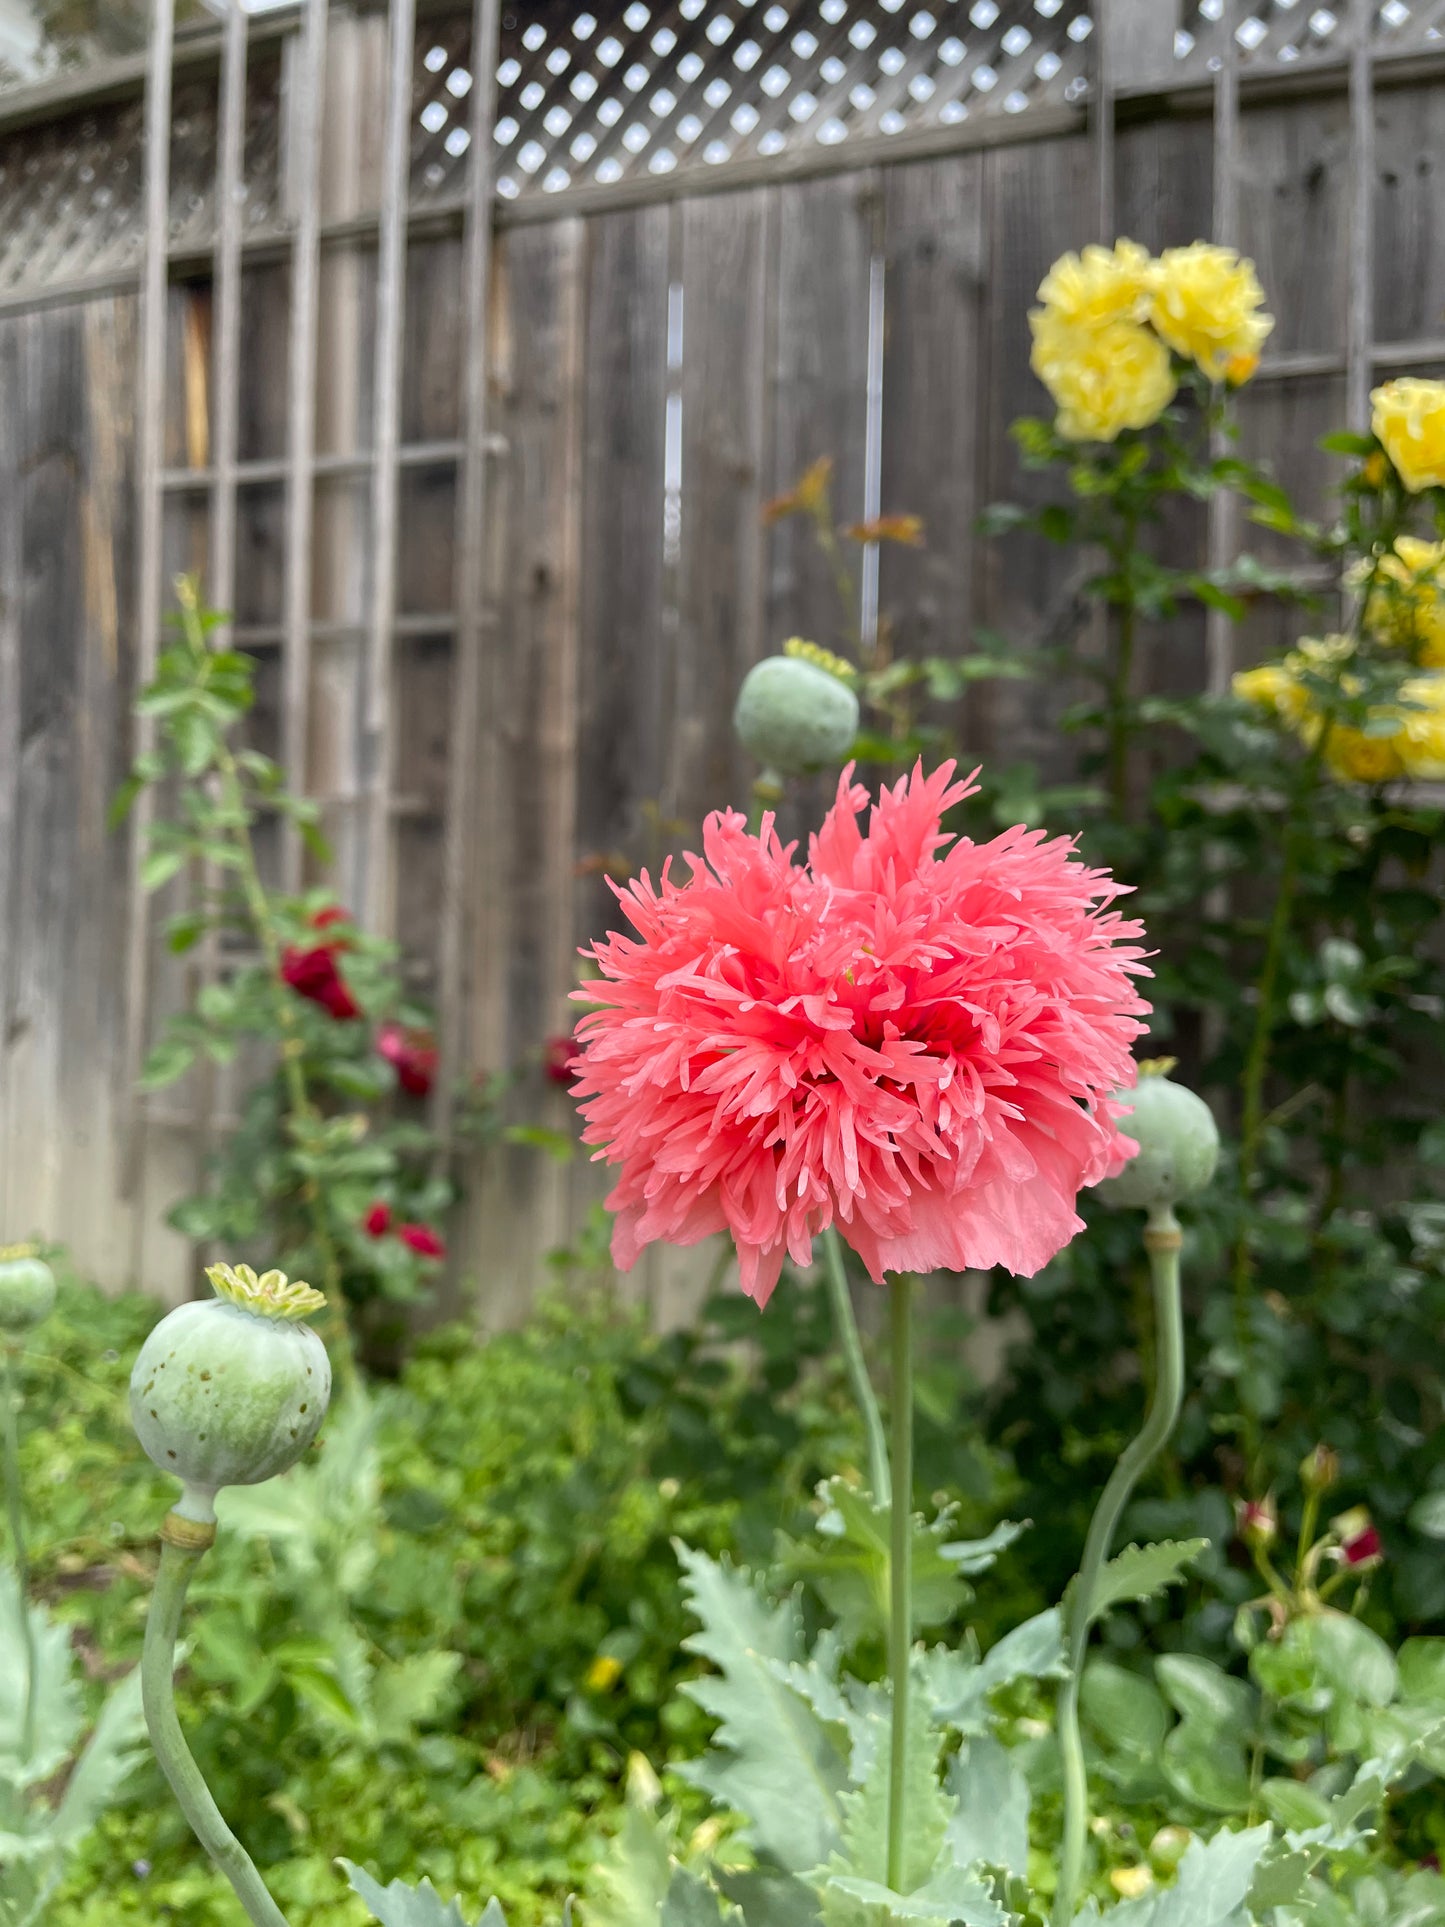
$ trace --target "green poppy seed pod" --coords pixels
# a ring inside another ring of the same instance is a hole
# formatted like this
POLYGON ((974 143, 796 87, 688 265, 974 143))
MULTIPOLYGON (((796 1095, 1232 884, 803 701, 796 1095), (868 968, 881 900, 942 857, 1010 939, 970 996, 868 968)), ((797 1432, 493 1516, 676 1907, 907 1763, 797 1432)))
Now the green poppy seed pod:
POLYGON ((1098 1196, 1110 1205, 1149 1209, 1173 1205, 1204 1190, 1214 1175, 1219 1155, 1219 1132, 1207 1105, 1191 1090, 1170 1080, 1166 1073, 1142 1064, 1135 1089, 1116 1093, 1116 1100, 1130 1109, 1118 1119, 1120 1129, 1140 1144, 1138 1153, 1117 1176, 1102 1181, 1096 1188, 1098 1196))
POLYGON ((0 1333, 18 1337, 43 1321, 54 1308, 56 1287, 53 1273, 34 1245, 21 1244, 0 1248, 0 1333))
POLYGON ((321 1293, 274 1270, 258 1276, 247 1266, 214 1265, 206 1272, 219 1295, 178 1307, 157 1324, 137 1356, 130 1387, 132 1421, 142 1447, 157 1466, 181 1479, 184 1490, 175 1512, 203 1524, 214 1521, 214 1494, 223 1486, 261 1483, 292 1466, 311 1445, 326 1413, 331 1387, 330 1363, 320 1337, 302 1320, 326 1303, 321 1293))
POLYGON ((859 702, 853 690, 836 676, 807 659, 775 655, 755 664, 744 680, 735 705, 734 727, 745 749, 765 767, 788 777, 844 762, 859 728, 859 702))

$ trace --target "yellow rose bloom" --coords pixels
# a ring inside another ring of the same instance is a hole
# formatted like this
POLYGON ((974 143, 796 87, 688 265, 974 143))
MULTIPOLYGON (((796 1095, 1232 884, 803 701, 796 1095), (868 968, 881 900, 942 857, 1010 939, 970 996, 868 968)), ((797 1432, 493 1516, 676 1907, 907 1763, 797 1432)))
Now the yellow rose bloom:
POLYGON ((1416 493, 1433 486, 1445 485, 1445 382, 1404 377, 1387 383, 1372 392, 1372 430, 1380 441, 1408 491, 1416 493))
POLYGON ((1153 267, 1151 319, 1160 336, 1181 356, 1194 361, 1213 382, 1228 378, 1235 386, 1248 379, 1257 366, 1260 348, 1274 325, 1273 317, 1261 311, 1264 298, 1253 264, 1230 249, 1198 241, 1188 247, 1167 249, 1153 267))
POLYGON ((1381 559, 1376 570, 1364 560, 1349 573, 1349 586, 1360 589, 1374 572, 1377 580, 1365 613, 1367 626, 1379 641, 1417 651, 1419 661, 1428 668, 1445 668, 1445 545, 1409 535, 1397 536, 1392 552, 1381 559))
MULTIPOLYGON (((1399 707, 1379 705, 1371 710, 1372 721, 1387 720, 1394 727, 1380 735, 1337 723, 1330 728, 1323 750, 1325 766, 1339 779, 1371 785, 1408 777, 1435 780, 1445 777, 1445 672, 1412 678, 1401 686, 1399 707)), ((1307 674, 1323 674, 1355 653, 1354 639, 1339 634, 1305 639, 1282 660, 1237 674, 1232 681, 1235 695, 1272 711, 1309 748, 1319 743, 1325 723, 1321 710, 1303 680, 1307 674)), ((1361 680, 1348 672, 1339 676, 1339 687, 1346 695, 1359 694, 1361 680)))
POLYGON ((1069 326, 1050 311, 1035 311, 1029 318, 1035 341, 1030 363, 1058 405, 1057 430, 1069 441, 1112 442, 1124 429, 1143 429, 1155 422, 1174 396, 1176 385, 1167 349, 1148 329, 1122 320, 1095 329, 1069 326))
POLYGON ((1056 260, 1038 289, 1038 298, 1059 322, 1073 327, 1100 327, 1116 321, 1144 321, 1149 311, 1149 286, 1152 261, 1146 249, 1130 240, 1120 239, 1112 250, 1096 244, 1086 245, 1081 254, 1067 253, 1056 260))

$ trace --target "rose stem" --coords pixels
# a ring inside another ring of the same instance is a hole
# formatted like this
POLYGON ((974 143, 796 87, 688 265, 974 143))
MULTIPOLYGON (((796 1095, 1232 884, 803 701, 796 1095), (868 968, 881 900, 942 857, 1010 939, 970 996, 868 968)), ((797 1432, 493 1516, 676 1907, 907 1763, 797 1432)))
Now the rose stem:
POLYGON ((887 1880, 894 1893, 902 1891, 906 1831, 905 1794, 909 1676, 912 1636, 911 1512, 913 1477, 913 1438, 912 1279, 905 1275, 894 1275, 890 1291, 891 1331, 892 1462, 889 1663, 892 1693, 887 1841, 887 1880))
POLYGON ((1179 1255, 1182 1237, 1171 1206, 1163 1204, 1150 1210, 1144 1234, 1152 1274, 1157 1377, 1143 1428, 1123 1451, 1098 1503, 1089 1528, 1080 1570, 1067 1604, 1067 1646, 1069 1671, 1060 1694, 1056 1720, 1064 1783, 1064 1835, 1053 1917, 1054 1927, 1068 1927, 1073 1919, 1082 1872, 1088 1821, 1088 1791, 1079 1716, 1079 1699, 1088 1636, 1094 1618, 1098 1581, 1122 1515, 1143 1473, 1161 1450, 1177 1423, 1183 1392, 1183 1341, 1179 1255))
POLYGON ((285 1917, 270 1894, 253 1862, 222 1816, 201 1771, 186 1745, 176 1712, 173 1681, 176 1643, 187 1590, 196 1566, 214 1538, 215 1529, 172 1513, 162 1526, 162 1550, 147 1621, 142 1662, 142 1697, 147 1726, 155 1755, 194 1834, 231 1885, 254 1927, 289 1927, 285 1917))
POLYGON ((3 1382, 0 1392, 4 1407, 3 1436, 5 1486, 16 1578, 17 1600, 26 1673, 26 1683, 21 1734, 21 1761, 28 1762, 33 1754, 38 1676, 34 1630, 30 1599, 30 1573, 23 1508, 23 1495, 19 1458, 19 1390, 15 1368, 16 1345, 8 1342, 4 1347, 3 1382))
POLYGON ((841 1238, 831 1225, 823 1234, 828 1289, 834 1323, 852 1389, 860 1409, 867 1433, 870 1482, 874 1504, 884 1509, 890 1505, 891 1486, 886 1435, 876 1395, 866 1365, 847 1278, 841 1238))

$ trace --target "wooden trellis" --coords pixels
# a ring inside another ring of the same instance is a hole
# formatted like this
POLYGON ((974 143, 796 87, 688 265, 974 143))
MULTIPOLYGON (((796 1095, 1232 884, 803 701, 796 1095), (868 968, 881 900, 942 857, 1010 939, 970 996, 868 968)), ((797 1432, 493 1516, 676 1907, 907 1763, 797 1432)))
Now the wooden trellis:
MULTIPOLYGON (((759 506, 827 453, 841 510, 917 509, 930 526, 927 553, 859 557, 860 625, 890 619, 900 649, 960 648, 976 624, 1009 634, 1067 633, 1076 590, 1068 557, 979 546, 972 525, 984 502, 1020 490, 1007 421, 1039 406, 1023 319, 1042 270, 1061 249, 1122 230, 1156 247, 1206 234, 1254 253, 1280 322, 1239 420, 1308 495, 1321 479, 1314 436, 1363 415, 1374 379, 1445 365, 1445 220, 1431 181, 1445 112, 1445 6, 1404 0, 1199 0, 640 0, 609 10, 478 0, 473 10, 319 1, 173 33, 168 0, 157 0, 147 57, 0 102, 0 555, 21 591, 0 609, 0 1235, 62 1235, 92 1273, 186 1289, 188 1252, 155 1226, 237 1096, 224 1078, 138 1105, 132 1073, 165 1011, 228 961, 213 951, 178 966, 100 828, 107 794, 134 745, 124 718, 158 646, 169 571, 196 566, 258 665, 257 736, 322 803, 347 903, 405 943, 412 980, 438 1003, 448 1064, 498 1070, 563 1026, 575 945, 608 911, 602 868, 660 851, 745 783, 726 717, 745 666, 791 632, 827 629, 832 582, 795 524, 762 529, 759 506)), ((590 1195, 591 1178, 507 1149, 474 1182, 456 1242, 494 1317, 510 1312, 590 1195)), ((1193 610, 1142 665, 1150 681, 1224 686, 1237 661, 1284 638, 1282 612, 1262 602, 1244 633, 1193 610)), ((1055 693, 1005 685, 971 699, 964 723, 983 754, 1056 758, 1055 693)), ((1226 501, 1188 539, 1224 564, 1241 537, 1226 501)), ((305 875, 300 847, 277 826, 265 860, 290 885, 305 875)), ((534 1078, 525 1103, 563 1105, 534 1078)))

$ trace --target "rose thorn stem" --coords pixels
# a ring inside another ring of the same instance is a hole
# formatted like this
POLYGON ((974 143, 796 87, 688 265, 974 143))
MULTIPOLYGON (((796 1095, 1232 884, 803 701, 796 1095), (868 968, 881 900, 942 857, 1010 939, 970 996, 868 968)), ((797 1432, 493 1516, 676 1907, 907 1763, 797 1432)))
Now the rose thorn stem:
POLYGON ((1180 1278, 1181 1231, 1171 1205, 1161 1204, 1150 1209, 1143 1239, 1150 1260, 1155 1328, 1156 1383, 1143 1426, 1119 1458, 1091 1519, 1080 1570, 1069 1593, 1066 1611, 1067 1675, 1060 1693, 1056 1721, 1064 1784, 1064 1832, 1052 1927, 1071 1927, 1081 1882, 1089 1816, 1087 1781, 1079 1714, 1079 1701, 1088 1637, 1094 1620, 1098 1583, 1121 1518, 1140 1479, 1174 1431, 1182 1402, 1184 1356, 1180 1278))
POLYGON ((155 1755, 194 1834, 231 1885, 253 1927, 289 1927, 247 1852, 223 1818, 200 1769, 185 1742, 176 1711, 174 1692, 175 1649, 187 1591, 196 1566, 214 1540, 216 1527, 171 1512, 163 1523, 161 1556, 147 1620, 142 1662, 142 1697, 147 1726, 155 1755))

